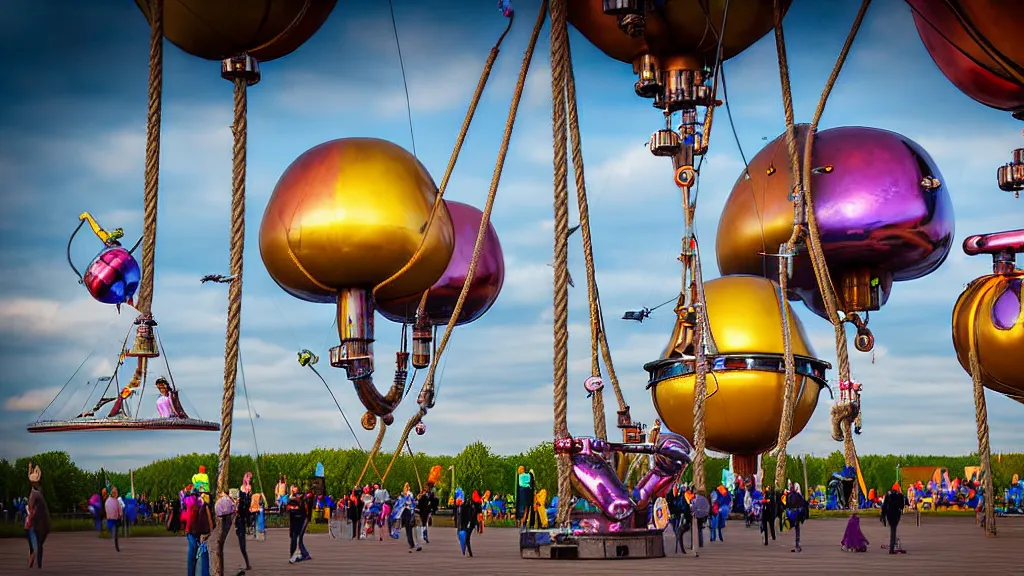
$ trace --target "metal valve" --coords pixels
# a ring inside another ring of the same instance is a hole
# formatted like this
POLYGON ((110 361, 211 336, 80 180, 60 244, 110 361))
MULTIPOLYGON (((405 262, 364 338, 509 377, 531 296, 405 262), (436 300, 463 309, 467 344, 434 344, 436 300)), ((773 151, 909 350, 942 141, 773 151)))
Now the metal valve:
POLYGON ((1010 192, 1014 192, 1015 197, 1019 199, 1020 191, 1024 189, 1024 148, 1014 150, 1013 155, 1013 160, 1009 163, 997 169, 997 177, 999 188, 1004 191, 1010 192))
POLYGON ((649 143, 649 147, 653 155, 660 157, 668 157, 673 156, 679 152, 682 146, 682 141, 679 135, 675 131, 666 128, 657 131, 652 134, 649 143))
POLYGON ((647 98, 656 98, 663 90, 663 85, 661 79, 659 62, 656 57, 649 54, 644 54, 634 66, 634 73, 638 75, 638 79, 634 86, 635 93, 640 97, 647 98))
POLYGON ((260 81, 261 77, 258 61, 254 58, 248 55, 243 54, 222 60, 221 65, 221 74, 222 78, 230 80, 241 79, 245 80, 248 86, 252 86, 256 84, 260 81))

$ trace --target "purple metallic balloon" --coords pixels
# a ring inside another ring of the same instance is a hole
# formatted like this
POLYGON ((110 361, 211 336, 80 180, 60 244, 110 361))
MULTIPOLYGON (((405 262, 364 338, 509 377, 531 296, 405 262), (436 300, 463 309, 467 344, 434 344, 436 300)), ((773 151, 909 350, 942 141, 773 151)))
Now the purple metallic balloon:
MULTIPOLYGON (((449 265, 439 280, 430 288, 426 306, 426 310, 432 324, 446 326, 453 312, 467 275, 483 213, 474 207, 460 202, 444 200, 450 214, 455 235, 455 244, 449 265)), ((493 226, 489 222, 481 254, 475 271, 470 290, 456 325, 463 325, 479 319, 496 301, 503 285, 505 271, 503 254, 498 237, 493 226)), ((378 309, 384 317, 391 321, 401 323, 413 323, 421 295, 407 298, 377 303, 378 309)))
MULTIPOLYGON (((844 294, 844 279, 851 279, 856 271, 868 271, 879 287, 879 306, 886 302, 893 281, 913 280, 930 274, 944 262, 951 248, 954 231, 953 205, 936 163, 918 144, 895 132, 865 127, 839 127, 818 132, 814 142, 811 183, 811 191, 825 259, 840 297, 844 294)), ((765 275, 777 280, 778 266, 774 254, 790 237, 793 221, 792 203, 789 197, 792 188, 785 134, 764 147, 749 164, 749 176, 741 174, 728 200, 720 222, 716 249, 721 273, 765 275)), ((789 297, 801 299, 812 311, 823 317, 827 317, 806 248, 794 258, 789 297)), ((798 127, 798 150, 802 151, 807 132, 806 124, 798 127)))

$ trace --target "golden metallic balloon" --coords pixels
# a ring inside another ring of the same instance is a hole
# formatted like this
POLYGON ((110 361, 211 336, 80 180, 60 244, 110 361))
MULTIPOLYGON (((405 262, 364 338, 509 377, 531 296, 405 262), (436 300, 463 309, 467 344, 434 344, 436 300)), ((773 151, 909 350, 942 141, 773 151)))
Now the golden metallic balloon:
MULTIPOLYGON (((164 35, 172 43, 187 53, 208 60, 221 60, 246 53, 261 62, 280 58, 294 51, 317 32, 335 7, 337 0, 164 0, 164 35)), ((150 23, 151 0, 135 0, 150 23)))
POLYGON ((955 304, 952 317, 952 334, 954 347, 961 366, 970 374, 969 356, 971 347, 975 347, 985 387, 1024 402, 1024 370, 1021 366, 1024 353, 1024 287, 1024 271, 1018 270, 1009 274, 994 274, 981 277, 970 283, 955 304))
MULTIPOLYGON (((437 193, 436 187, 430 175, 414 156, 396 144, 375 138, 345 138, 324 143, 305 152, 289 166, 277 184, 267 205, 260 228, 260 251, 268 272, 281 287, 297 298, 317 302, 333 302, 341 289, 352 288, 370 290, 403 269, 417 251, 437 193)), ((377 295, 382 299, 397 299, 421 293, 431 287, 446 269, 454 248, 454 234, 448 210, 441 206, 418 261, 377 295)))
MULTIPOLYGON (((769 450, 776 445, 783 408, 783 393, 785 385, 784 346, 778 284, 764 278, 744 274, 718 278, 705 283, 705 294, 709 327, 719 352, 717 356, 708 358, 707 394, 705 404, 706 441, 709 449, 737 455, 755 455, 769 450)), ((671 343, 663 359, 647 364, 655 408, 668 429, 687 438, 693 439, 694 366, 693 357, 680 357, 671 343)), ((785 301, 789 316, 789 331, 797 369, 797 403, 792 431, 794 437, 805 427, 816 407, 820 390, 826 386, 825 371, 831 365, 816 358, 800 321, 785 301)), ((678 326, 671 342, 677 341, 677 334, 689 327, 678 326)))
MULTIPOLYGON (((774 23, 773 0, 664 0, 662 8, 644 13, 645 26, 642 36, 632 37, 619 27, 619 16, 605 14, 602 0, 568 0, 568 19, 588 40, 610 57, 630 64, 646 53, 663 59, 673 57, 684 59, 687 63, 676 66, 663 61, 664 68, 677 67, 698 70, 714 64, 719 42, 717 32, 725 18, 725 29, 722 43, 723 57, 727 59, 739 54, 773 29, 774 23)), ((789 7, 791 0, 780 0, 783 16, 789 7)))

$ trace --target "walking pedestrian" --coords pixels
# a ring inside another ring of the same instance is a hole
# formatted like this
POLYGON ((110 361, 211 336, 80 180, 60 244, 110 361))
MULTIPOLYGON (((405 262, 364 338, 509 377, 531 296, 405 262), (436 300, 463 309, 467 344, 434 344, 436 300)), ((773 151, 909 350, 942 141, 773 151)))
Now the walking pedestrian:
POLYGON ((890 530, 890 543, 888 548, 889 554, 895 554, 899 552, 897 536, 897 528, 904 509, 908 504, 907 498, 901 491, 899 483, 895 483, 892 488, 884 498, 881 511, 881 520, 884 526, 887 524, 890 530))

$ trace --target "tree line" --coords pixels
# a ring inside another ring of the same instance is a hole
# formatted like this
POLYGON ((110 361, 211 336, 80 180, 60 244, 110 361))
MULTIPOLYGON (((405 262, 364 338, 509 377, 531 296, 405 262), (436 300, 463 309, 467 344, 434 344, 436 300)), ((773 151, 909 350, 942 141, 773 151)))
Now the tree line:
MULTIPOLYGON (((538 488, 548 490, 549 498, 557 492, 556 461, 551 443, 543 443, 517 455, 497 455, 479 441, 466 446, 458 455, 400 454, 383 484, 395 494, 406 481, 415 489, 426 482, 430 467, 440 465, 443 473, 436 487, 445 501, 454 488, 504 493, 513 492, 518 465, 533 470, 538 488)), ((66 452, 48 452, 14 461, 0 460, 0 495, 8 506, 12 498, 28 495, 27 467, 30 460, 43 470, 42 487, 52 511, 62 513, 80 510, 87 500, 109 482, 125 494, 131 487, 129 471, 89 471, 78 467, 66 452)), ((232 455, 229 471, 230 486, 240 486, 244 473, 252 471, 254 488, 271 496, 280 475, 287 476, 289 484, 306 485, 313 475, 318 462, 324 464, 327 493, 337 496, 353 489, 366 462, 366 453, 360 450, 317 449, 304 453, 265 454, 257 458, 247 455, 232 455)), ((135 491, 150 498, 177 495, 202 464, 215 485, 218 461, 216 454, 193 453, 155 461, 133 470, 135 491)), ((864 455, 859 458, 866 486, 885 492, 897 479, 897 467, 932 465, 949 469, 950 478, 962 476, 964 467, 979 465, 977 456, 864 455)), ((833 473, 844 468, 843 455, 837 451, 824 457, 806 456, 807 477, 811 486, 826 484, 833 473)), ((1014 473, 1024 474, 1024 453, 992 455, 993 477, 998 495, 1008 485, 1014 473)), ((705 467, 708 487, 717 485, 728 464, 728 458, 707 458, 705 467)), ((790 457, 787 463, 787 477, 795 482, 804 483, 803 457, 790 457)), ((775 460, 765 455, 762 464, 765 484, 774 482, 775 460)), ((383 474, 393 455, 381 452, 374 460, 375 468, 383 474)), ((379 481, 379 475, 371 465, 363 478, 363 484, 379 481)), ((684 481, 692 481, 692 467, 683 476, 684 481)))

